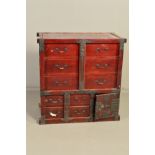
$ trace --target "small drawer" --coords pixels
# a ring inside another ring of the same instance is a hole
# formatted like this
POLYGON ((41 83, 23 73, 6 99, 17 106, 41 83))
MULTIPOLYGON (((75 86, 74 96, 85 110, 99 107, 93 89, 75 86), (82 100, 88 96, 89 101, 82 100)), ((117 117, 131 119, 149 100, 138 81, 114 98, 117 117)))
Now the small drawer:
POLYGON ((49 90, 67 90, 78 89, 78 76, 76 75, 72 75, 74 74, 71 75, 66 77, 66 75, 52 76, 45 77, 45 86, 46 88, 44 89, 49 90))
POLYGON ((82 94, 78 94, 74 95, 71 95, 70 98, 70 105, 72 106, 85 105, 89 105, 90 103, 90 95, 84 94, 80 95, 82 94))
POLYGON ((86 55, 89 56, 96 56, 94 57, 98 56, 96 57, 100 56, 98 57, 107 56, 118 56, 119 50, 119 44, 90 44, 86 46, 86 55))
POLYGON ((44 115, 46 120, 47 119, 50 118, 48 119, 53 118, 63 118, 64 116, 64 110, 63 109, 65 108, 59 107, 45 107, 41 108, 41 115, 44 115))
POLYGON ((79 49, 78 51, 79 48, 77 44, 46 44, 45 47, 45 53, 47 57, 57 57, 61 58, 62 56, 62 58, 67 57, 73 58, 74 57, 78 57, 78 53, 79 49))
POLYGON ((44 106, 49 107, 59 106, 63 106, 64 104, 64 96, 42 96, 41 98, 42 104, 40 105, 44 106))
POLYGON ((89 106, 83 106, 79 107, 70 107, 69 116, 70 117, 89 117, 90 115, 90 110, 89 106))
POLYGON ((101 74, 92 75, 86 74, 85 83, 85 88, 88 89, 102 89, 111 88, 115 88, 116 86, 116 77, 117 79, 116 75, 118 74, 112 73, 108 73, 110 74, 105 74, 101 75, 101 74))
POLYGON ((86 73, 90 73, 88 72, 95 74, 103 72, 101 73, 103 73, 107 72, 105 73, 110 72, 117 72, 118 64, 117 66, 118 62, 118 59, 115 58, 111 59, 96 59, 92 58, 91 60, 91 58, 87 58, 86 60, 85 71, 86 73))
POLYGON ((78 73, 78 59, 70 60, 71 59, 67 60, 60 59, 58 60, 46 60, 45 63, 45 74, 50 75, 52 75, 56 73, 78 73))

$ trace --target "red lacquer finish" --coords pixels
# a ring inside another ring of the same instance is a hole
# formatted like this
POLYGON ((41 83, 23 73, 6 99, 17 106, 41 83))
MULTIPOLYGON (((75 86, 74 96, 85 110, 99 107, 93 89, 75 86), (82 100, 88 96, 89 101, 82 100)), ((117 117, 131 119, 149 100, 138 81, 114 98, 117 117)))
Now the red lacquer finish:
POLYGON ((85 105, 89 105, 90 103, 90 95, 84 94, 80 95, 82 94, 73 94, 75 95, 71 95, 70 98, 70 105, 73 106, 85 105))
POLYGON ((70 57, 68 58, 78 57, 78 53, 79 49, 78 51, 79 48, 77 44, 45 44, 45 53, 46 57, 57 58, 66 58, 70 57))
POLYGON ((78 89, 78 75, 72 74, 71 73, 68 77, 67 74, 62 74, 60 75, 50 76, 46 76, 44 77, 45 81, 45 89, 48 90, 67 90, 78 89))
POLYGON ((92 75, 90 74, 86 74, 85 81, 85 88, 88 89, 99 89, 112 88, 116 88, 116 74, 114 73, 108 73, 106 74, 96 74, 92 75))
POLYGON ((113 33, 55 33, 46 32, 42 33, 37 33, 38 38, 40 59, 40 81, 41 101, 40 105, 41 115, 40 124, 64 123, 81 122, 104 121, 112 121, 120 119, 119 114, 119 102, 121 82, 122 69, 123 57, 123 46, 127 39, 120 37, 113 33))
POLYGON ((93 57, 92 58, 88 58, 86 59, 85 70, 86 73, 99 74, 102 72, 106 73, 111 72, 117 72, 118 62, 118 58, 107 58, 109 59, 99 58, 98 59, 93 57))
POLYGON ((91 56, 102 57, 109 56, 107 57, 112 56, 118 56, 119 48, 119 44, 90 44, 86 46, 86 56, 91 56))
POLYGON ((57 59, 53 60, 46 60, 45 63, 45 74, 48 75, 56 75, 58 73, 77 73, 78 75, 78 59, 66 59, 68 60, 64 59, 66 60, 62 59, 55 60, 57 59))

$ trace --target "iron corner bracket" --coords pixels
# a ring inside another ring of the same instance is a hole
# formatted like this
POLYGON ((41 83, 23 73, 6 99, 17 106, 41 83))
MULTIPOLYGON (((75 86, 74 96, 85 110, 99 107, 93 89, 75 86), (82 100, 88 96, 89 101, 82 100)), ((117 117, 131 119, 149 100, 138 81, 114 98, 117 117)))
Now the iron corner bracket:
POLYGON ((39 43, 39 53, 43 52, 44 50, 44 39, 37 39, 37 43, 39 43))
POLYGON ((40 96, 47 96, 52 94, 46 91, 40 91, 40 96))
POLYGON ((45 119, 45 117, 43 116, 41 116, 38 122, 40 126, 41 125, 46 124, 45 119))
POLYGON ((124 50, 124 46, 125 40, 124 39, 120 39, 120 51, 123 51, 124 50))
POLYGON ((38 33, 37 31, 36 36, 39 37, 39 32, 38 33))

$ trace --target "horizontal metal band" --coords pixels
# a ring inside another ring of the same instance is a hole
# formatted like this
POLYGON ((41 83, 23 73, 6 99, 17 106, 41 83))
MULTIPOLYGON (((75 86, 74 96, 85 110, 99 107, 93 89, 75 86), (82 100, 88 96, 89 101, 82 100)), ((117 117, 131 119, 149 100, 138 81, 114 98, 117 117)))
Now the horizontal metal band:
POLYGON ((105 90, 101 91, 95 90, 66 90, 66 92, 55 92, 53 91, 54 92, 44 91, 40 91, 40 96, 48 96, 57 94, 62 95, 64 95, 67 91, 67 93, 72 94, 98 94, 113 93, 119 93, 120 91, 120 89, 115 89, 111 90, 105 90))

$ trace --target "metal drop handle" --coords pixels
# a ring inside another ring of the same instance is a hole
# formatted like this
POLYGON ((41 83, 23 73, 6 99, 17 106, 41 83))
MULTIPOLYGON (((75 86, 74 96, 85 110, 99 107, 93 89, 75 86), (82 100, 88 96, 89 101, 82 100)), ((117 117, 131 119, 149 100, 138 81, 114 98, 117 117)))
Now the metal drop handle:
POLYGON ((45 99, 46 104, 48 102, 53 103, 64 102, 60 99, 54 99, 56 100, 52 99, 48 98, 50 99, 45 99))
POLYGON ((67 64, 54 64, 54 67, 58 69, 63 70, 68 67, 70 66, 67 64))
POLYGON ((55 81, 54 83, 57 85, 67 85, 68 83, 68 81, 66 80, 64 81, 55 81))
POLYGON ((80 114, 87 112, 86 111, 84 108, 82 111, 78 110, 75 110, 74 112, 79 115, 80 114))
POLYGON ((68 51, 68 48, 64 47, 66 48, 59 48, 55 47, 57 48, 51 49, 51 52, 64 53, 68 51))
POLYGON ((101 69, 106 68, 110 65, 108 64, 96 64, 96 68, 101 69))
POLYGON ((104 85, 106 82, 106 80, 96 80, 95 82, 99 85, 104 85))
POLYGON ((101 48, 96 48, 96 52, 109 51, 109 48, 108 47, 105 47, 101 48))

